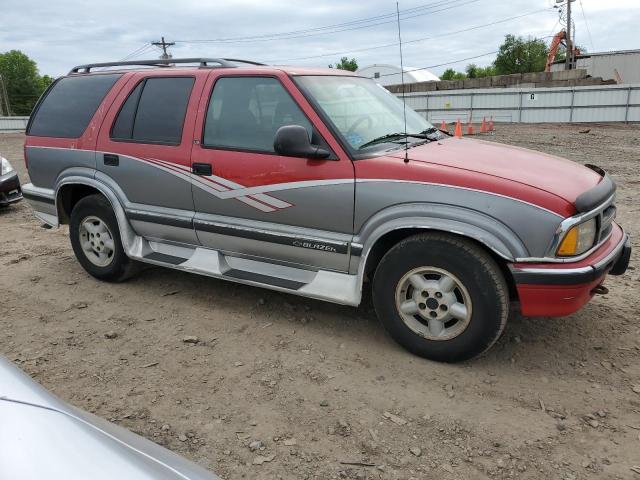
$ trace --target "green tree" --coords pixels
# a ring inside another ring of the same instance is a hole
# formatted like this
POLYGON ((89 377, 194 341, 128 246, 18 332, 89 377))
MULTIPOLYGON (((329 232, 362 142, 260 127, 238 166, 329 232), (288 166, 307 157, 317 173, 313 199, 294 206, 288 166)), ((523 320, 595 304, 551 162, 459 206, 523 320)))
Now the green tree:
POLYGON ((543 40, 532 38, 526 39, 522 37, 517 37, 513 35, 507 35, 504 42, 500 47, 499 52, 494 63, 496 74, 501 75, 519 73, 540 72, 544 70, 548 53, 548 48, 546 44, 543 40))
MULTIPOLYGON (((554 61, 561 61, 566 59, 566 46, 562 45, 560 45, 556 54, 554 61)), ((586 47, 581 46, 577 45, 576 48, 583 54, 587 53, 587 51, 586 47)))
POLYGON ((351 58, 350 60, 346 57, 342 57, 339 62, 334 65, 333 64, 327 65, 331 68, 335 68, 355 72, 358 68, 357 62, 355 58, 351 58))
POLYGON ((41 88, 43 92, 53 83, 55 79, 54 78, 49 76, 50 75, 44 75, 40 78, 41 82, 41 88))
POLYGON ((464 73, 458 72, 451 68, 448 68, 448 69, 444 71, 442 75, 440 77, 441 80, 461 80, 467 77, 464 73))
POLYGON ((467 78, 479 78, 491 76, 496 75, 494 66, 480 67, 476 66, 478 65, 473 64, 469 64, 466 69, 467 78))
POLYGON ((35 62, 22 52, 17 50, 12 50, 4 53, 0 53, 0 71, 8 96, 12 115, 29 115, 38 98, 53 79, 48 76, 40 76, 35 62))

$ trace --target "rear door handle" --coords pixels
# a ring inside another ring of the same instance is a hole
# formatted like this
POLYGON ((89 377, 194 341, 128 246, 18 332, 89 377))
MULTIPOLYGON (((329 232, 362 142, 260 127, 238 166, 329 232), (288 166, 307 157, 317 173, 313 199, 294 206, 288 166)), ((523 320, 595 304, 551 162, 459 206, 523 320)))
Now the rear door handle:
POLYGON ((114 154, 104 154, 103 157, 104 165, 107 166, 119 166, 119 156, 114 154))
POLYGON ((192 166, 192 171, 195 175, 210 176, 212 175, 212 165, 207 163, 193 163, 192 166))

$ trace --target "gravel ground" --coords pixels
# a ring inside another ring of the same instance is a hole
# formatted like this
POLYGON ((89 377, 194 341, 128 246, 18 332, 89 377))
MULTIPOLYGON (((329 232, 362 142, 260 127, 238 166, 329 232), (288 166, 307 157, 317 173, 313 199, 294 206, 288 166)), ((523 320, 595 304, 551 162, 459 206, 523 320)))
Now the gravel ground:
MULTIPOLYGON (((368 301, 358 310, 163 269, 150 269, 126 284, 103 284, 89 277, 75 260, 67 238, 67 229, 42 230, 24 201, 0 213, 0 352, 65 401, 118 423, 213 470, 226 479, 379 479, 481 479, 485 478, 560 479, 640 479, 640 433, 640 329, 638 318, 640 277, 634 268, 624 276, 606 280, 611 293, 594 299, 584 310, 564 319, 512 319, 499 343, 483 358, 457 365, 443 365, 413 357, 394 344, 380 327, 368 301)), ((578 162, 601 164, 619 184, 618 219, 632 235, 640 222, 640 129, 636 126, 502 125, 491 139, 566 156, 578 162)), ((24 183, 28 179, 22 160, 22 134, 0 135, 0 152, 15 164, 24 183)), ((632 265, 637 263, 640 246, 636 240, 632 265)))

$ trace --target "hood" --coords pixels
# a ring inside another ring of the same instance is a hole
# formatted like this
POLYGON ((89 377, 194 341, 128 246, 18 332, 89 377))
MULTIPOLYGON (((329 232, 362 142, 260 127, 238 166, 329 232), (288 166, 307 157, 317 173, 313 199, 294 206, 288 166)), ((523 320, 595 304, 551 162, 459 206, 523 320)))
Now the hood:
MULTIPOLYGON (((603 179, 599 174, 575 162, 559 157, 518 147, 480 140, 461 138, 450 138, 443 141, 431 143, 409 149, 408 154, 411 161, 452 168, 469 172, 469 178, 473 184, 474 173, 514 182, 558 197, 573 205, 578 196, 597 185, 603 179)), ((398 151, 388 155, 395 158, 404 158, 404 151, 398 151)))
POLYGON ((5 358, 0 355, 0 399, 4 398, 59 411, 68 411, 68 406, 50 393, 43 387, 35 382, 26 374, 21 371, 5 358))
POLYGON ((184 458, 115 424, 66 404, 39 385, 0 355, 0 478, 67 480, 108 480, 124 478, 131 480, 220 480, 218 477, 184 458))

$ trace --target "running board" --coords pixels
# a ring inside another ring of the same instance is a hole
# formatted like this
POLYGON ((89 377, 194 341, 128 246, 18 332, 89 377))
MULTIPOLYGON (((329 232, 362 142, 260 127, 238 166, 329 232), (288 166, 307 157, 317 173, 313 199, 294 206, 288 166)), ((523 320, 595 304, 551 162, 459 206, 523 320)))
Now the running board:
POLYGON ((327 271, 314 271, 226 255, 216 250, 199 247, 194 248, 174 245, 156 241, 151 241, 137 235, 127 255, 138 261, 249 285, 257 286, 307 297, 319 299, 341 304, 356 306, 360 303, 361 295, 356 275, 327 271))
POLYGON ((272 286, 293 290, 298 290, 303 287, 305 283, 287 279, 240 270, 231 269, 224 273, 224 277, 230 277, 234 279, 256 282, 272 286))
POLYGON ((150 261, 170 264, 174 265, 178 265, 185 262, 187 259, 166 254, 157 252, 154 252, 144 256, 144 259, 150 261))

